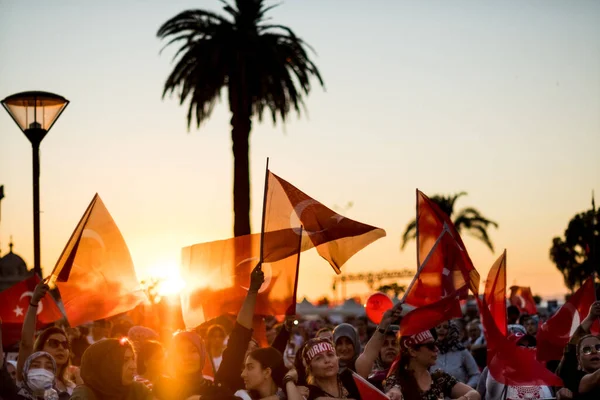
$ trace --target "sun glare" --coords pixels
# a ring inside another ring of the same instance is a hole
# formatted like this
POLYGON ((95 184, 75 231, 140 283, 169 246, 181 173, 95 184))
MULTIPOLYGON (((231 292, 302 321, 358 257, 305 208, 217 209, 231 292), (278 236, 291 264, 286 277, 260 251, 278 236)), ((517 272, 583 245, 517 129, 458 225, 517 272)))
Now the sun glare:
POLYGON ((158 285, 158 295, 165 297, 175 295, 177 295, 184 289, 185 285, 185 281, 179 276, 169 276, 171 277, 162 278, 158 285))
POLYGON ((175 262, 167 262, 154 266, 150 269, 150 275, 158 280, 158 283, 156 288, 159 295, 165 297, 173 296, 177 295, 185 288, 186 284, 180 273, 179 265, 175 262))

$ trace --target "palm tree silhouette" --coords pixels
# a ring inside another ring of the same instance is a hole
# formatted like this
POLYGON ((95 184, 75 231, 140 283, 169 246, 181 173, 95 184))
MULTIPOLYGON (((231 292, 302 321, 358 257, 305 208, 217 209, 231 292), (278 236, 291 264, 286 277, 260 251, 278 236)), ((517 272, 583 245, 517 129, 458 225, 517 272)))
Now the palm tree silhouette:
MULTIPOLYGON (((440 207, 440 209, 453 219, 453 224, 459 233, 466 232, 472 236, 480 240, 494 253, 494 248, 487 231, 490 226, 498 227, 497 223, 484 217, 477 209, 470 207, 460 210, 454 218, 453 218, 455 202, 459 198, 468 194, 465 192, 461 192, 450 196, 436 195, 429 198, 440 207)), ((416 220, 412 220, 407 226, 402 238, 401 249, 403 250, 408 242, 416 238, 416 220)))
POLYGON ((276 5, 266 6, 262 0, 235 0, 234 5, 222 0, 226 17, 204 10, 188 10, 180 13, 163 24, 156 34, 161 40, 170 39, 164 47, 179 42, 179 48, 173 59, 175 65, 164 85, 163 98, 176 92, 181 104, 189 99, 189 108, 187 116, 188 130, 194 117, 198 126, 210 117, 217 101, 221 99, 222 88, 226 87, 231 115, 232 136, 234 160, 234 236, 250 234, 250 197, 249 138, 253 117, 257 116, 260 123, 265 109, 269 109, 274 125, 279 119, 283 124, 293 108, 300 117, 302 107, 305 111, 304 98, 311 90, 310 78, 315 77, 320 85, 324 86, 319 70, 309 57, 306 49, 311 47, 286 26, 267 23, 266 13, 276 5))

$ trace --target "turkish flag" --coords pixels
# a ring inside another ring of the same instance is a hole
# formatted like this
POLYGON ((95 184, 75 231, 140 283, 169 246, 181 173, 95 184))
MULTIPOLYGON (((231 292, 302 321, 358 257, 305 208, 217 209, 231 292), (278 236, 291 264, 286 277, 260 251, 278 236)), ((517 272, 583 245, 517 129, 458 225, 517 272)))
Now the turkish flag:
MULTIPOLYGON (((477 295, 479 291, 479 286, 480 278, 469 256, 466 248, 461 238, 449 217, 432 201, 423 193, 417 189, 416 193, 417 197, 416 240, 417 238, 417 263, 419 268, 429 256, 438 239, 444 230, 448 230, 460 250, 456 255, 460 256, 463 270, 464 278, 472 292, 477 295)), ((432 254, 430 262, 443 265, 448 258, 443 250, 432 254)))
POLYGON ((478 303, 481 315, 488 350, 487 357, 487 365, 491 376, 500 383, 511 386, 538 386, 542 385, 562 387, 563 385, 562 381, 559 377, 552 373, 542 364, 535 359, 535 350, 517 346, 515 342, 511 341, 500 332, 489 310, 488 305, 477 296, 476 299, 478 303))
POLYGON ((430 329, 444 322, 454 318, 462 318, 462 312, 459 300, 459 292, 455 292, 431 304, 419 307, 407 313, 402 319, 400 325, 400 334, 403 336, 410 336, 430 329))
POLYGON ((511 286, 510 291, 511 289, 510 299, 510 303, 515 306, 518 307, 521 313, 526 313, 530 315, 534 315, 537 314, 537 309, 530 287, 511 286))
MULTIPOLYGON (((12 345, 20 340, 23 322, 35 288, 41 279, 36 275, 33 276, 22 281, 1 292, 0 293, 0 318, 2 321, 2 340, 4 345, 12 345)), ((40 329, 44 326, 61 319, 63 316, 55 302, 49 293, 39 302, 37 310, 37 328, 40 329)))
POLYGON ((417 272, 404 298, 405 303, 417 307, 428 305, 436 302, 457 291, 462 298, 467 296, 470 276, 469 267, 465 263, 464 250, 451 234, 449 227, 446 223, 430 252, 417 272))
POLYGON ((379 390, 365 379, 356 373, 352 371, 352 376, 360 395, 361 399, 376 400, 385 400, 389 399, 386 395, 379 390))
POLYGON ((500 257, 499 257, 490 270, 486 281, 484 298, 489 310, 491 316, 502 335, 506 336, 507 332, 506 288, 506 249, 500 257))
MULTIPOLYGON (((568 300, 550 319, 540 326, 537 335, 537 359, 540 361, 561 360, 564 348, 566 347, 576 329, 587 316, 591 306, 595 299, 594 277, 587 279, 583 285, 568 300)), ((595 322, 591 329, 595 333, 599 332, 598 321, 595 322)))
MULTIPOLYGON (((187 285, 181 296, 183 317, 187 328, 194 328, 206 321, 228 313, 237 314, 247 294, 250 283, 250 273, 259 262, 260 254, 260 234, 252 234, 219 241, 197 244, 182 249, 182 273, 187 285)), ((299 260, 299 251, 301 236, 296 236, 296 252, 282 259, 276 257, 277 249, 265 251, 270 255, 263 260, 262 269, 266 279, 258 292, 255 315, 295 315, 296 295, 299 260)))
MULTIPOLYGON (((1 292, 0 293, 0 318, 4 324, 14 323, 15 324, 22 324, 35 288, 41 279, 36 275, 33 276, 22 281, 1 292)), ((61 319, 63 317, 58 307, 49 293, 39 303, 37 311, 37 320, 42 324, 49 324, 61 319)))
POLYGON ((316 246, 319 255, 328 261, 337 274, 341 273, 340 269, 344 263, 356 253, 374 241, 386 235, 384 230, 349 219, 333 211, 314 199, 310 197, 283 179, 268 171, 265 215, 264 216, 264 232, 279 232, 279 235, 266 236, 263 250, 265 259, 271 251, 286 252, 289 256, 295 252, 298 235, 302 226, 302 252, 316 246))
POLYGON ((106 318, 132 310, 147 298, 138 282, 128 248, 116 224, 97 193, 84 214, 63 251, 52 273, 50 282, 57 284, 70 326, 77 326, 87 322, 106 318))

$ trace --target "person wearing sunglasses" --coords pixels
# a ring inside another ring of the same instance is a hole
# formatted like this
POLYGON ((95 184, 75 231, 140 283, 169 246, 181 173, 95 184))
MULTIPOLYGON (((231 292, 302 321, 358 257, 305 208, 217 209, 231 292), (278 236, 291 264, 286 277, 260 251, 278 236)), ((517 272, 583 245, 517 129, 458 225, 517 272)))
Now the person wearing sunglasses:
POLYGON ((392 400, 435 400, 447 398, 465 400, 480 400, 479 393, 467 385, 441 370, 430 373, 430 368, 436 364, 438 353, 436 342, 432 332, 428 330, 414 335, 400 337, 400 353, 394 362, 384 386, 387 396, 392 400))
POLYGON ((45 283, 41 282, 36 287, 30 300, 30 304, 26 314, 22 330, 17 367, 17 380, 21 381, 24 362, 33 352, 46 352, 52 356, 57 365, 56 386, 59 394, 64 393, 71 395, 77 383, 69 378, 74 373, 75 377, 78 377, 77 371, 71 371, 70 366, 71 347, 65 331, 59 327, 50 327, 41 332, 36 341, 34 343, 34 337, 37 319, 37 312, 40 306, 40 301, 49 292, 49 287, 45 283))
POLYGON ((589 337, 593 323, 600 318, 600 301, 596 301, 590 307, 588 314, 571 336, 571 338, 564 350, 563 356, 555 373, 563 380, 566 388, 573 393, 578 393, 580 382, 584 374, 582 375, 581 365, 582 357, 586 359, 590 357, 581 353, 583 347, 581 345, 584 338, 589 337))
POLYGON ((573 392, 573 398, 577 400, 585 400, 600 399, 600 337, 590 334, 581 337, 577 346, 577 358, 579 363, 579 367, 577 371, 574 379, 567 383, 567 388, 573 392))

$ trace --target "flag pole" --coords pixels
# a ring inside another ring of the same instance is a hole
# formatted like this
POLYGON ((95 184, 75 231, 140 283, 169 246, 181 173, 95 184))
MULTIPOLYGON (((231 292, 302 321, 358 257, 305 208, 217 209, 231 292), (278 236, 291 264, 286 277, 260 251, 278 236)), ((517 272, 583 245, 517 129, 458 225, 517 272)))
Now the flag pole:
POLYGON ((265 231, 265 223, 266 209, 268 189, 268 185, 269 163, 269 159, 268 156, 266 160, 265 177, 264 187, 263 202, 262 212, 261 233, 260 254, 259 263, 262 264, 263 260, 264 235, 265 231))
POLYGON ((296 315, 297 294, 297 290, 299 278, 299 268, 300 262, 301 250, 303 235, 303 224, 300 227, 299 239, 297 251, 296 275, 295 279, 293 295, 293 302, 292 306, 288 315, 296 315), (293 309, 293 313, 291 312, 293 309))
POLYGON ((403 304, 408 294, 418 279, 418 278, 424 267, 427 263, 431 257, 441 240, 441 239, 445 233, 449 233, 448 227, 445 222, 443 229, 426 258, 423 262, 419 267, 414 277, 409 286, 405 292, 400 302, 403 304))
POLYGON ((592 236, 591 251, 591 260, 592 268, 594 272, 594 292, 596 296, 596 280, 598 269, 597 271, 596 258, 596 225, 598 224, 596 211, 594 194, 594 190, 592 190, 592 212, 593 210, 592 219, 592 233, 591 238, 592 236))
POLYGON ((420 260, 420 253, 419 248, 420 250, 419 229, 419 190, 417 187, 416 192, 416 217, 415 221, 416 229, 416 242, 417 262, 417 266, 419 269, 421 265, 420 260))
POLYGON ((67 242, 67 244, 61 253, 53 270, 50 275, 43 279, 43 282, 47 284, 52 289, 56 288, 56 282, 64 266, 64 262, 60 265, 61 261, 68 251, 73 252, 77 247, 80 238, 86 224, 91 214, 91 212, 96 202, 99 197, 98 193, 96 193, 87 208, 72 234, 67 242), (77 237, 76 244, 71 248, 69 248, 69 244, 73 242, 77 237))

